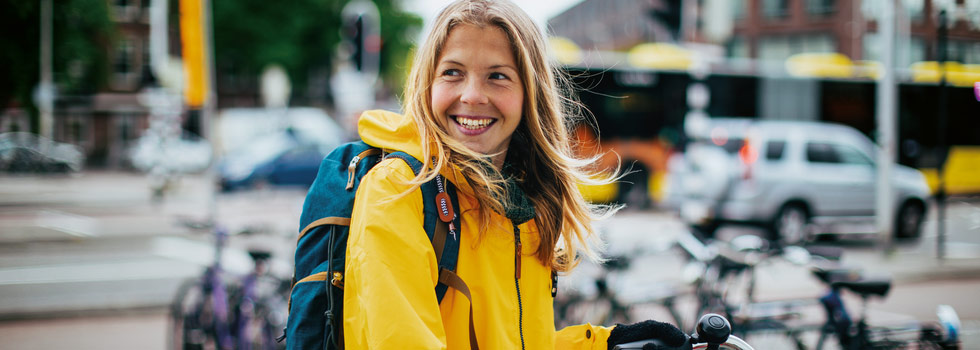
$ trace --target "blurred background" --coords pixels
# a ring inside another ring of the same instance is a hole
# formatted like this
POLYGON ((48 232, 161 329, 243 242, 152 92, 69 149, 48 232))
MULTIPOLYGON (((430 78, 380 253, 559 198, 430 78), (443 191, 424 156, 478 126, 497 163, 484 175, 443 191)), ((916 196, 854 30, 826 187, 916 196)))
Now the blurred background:
MULTIPOLYGON (((816 256, 830 249, 834 266, 891 279, 891 292, 870 302, 872 323, 916 327, 922 322, 952 323, 935 311, 943 303, 957 311, 963 348, 980 349, 980 309, 972 297, 980 287, 980 0, 566 0, 516 2, 548 33, 552 60, 570 77, 589 117, 574 127, 580 155, 602 154, 598 170, 610 170, 620 161, 630 170, 621 182, 606 186, 579 186, 589 201, 627 204, 626 209, 600 225, 608 257, 631 264, 587 264, 559 281, 558 322, 608 322, 655 317, 687 326, 706 303, 698 293, 705 281, 706 255, 688 254, 692 236, 709 251, 728 250, 780 258, 797 246, 816 256), (604 307, 601 318, 573 312, 575 303, 604 307), (682 317, 671 317, 663 301, 677 302, 682 317), (612 303, 623 307, 624 318, 614 320, 612 303), (753 236, 765 244, 743 244, 753 236)), ((323 156, 339 144, 356 139, 356 117, 366 109, 401 110, 399 100, 418 40, 446 0, 306 0, 281 3, 255 0, 2 0, 0 53, 0 339, 0 349, 198 348, 192 337, 180 333, 194 286, 219 265, 230 309, 241 310, 246 289, 266 296, 255 301, 265 323, 280 326, 285 317, 282 296, 288 288, 302 202, 323 156), (248 276, 262 276, 270 288, 246 287, 248 276)), ((815 259, 757 259, 754 300, 816 300, 829 289, 814 275, 815 259)), ((818 327, 799 327, 808 345, 818 336, 822 310, 802 308, 793 312, 818 327)), ((860 297, 845 297, 857 320, 860 297)), ((732 310, 729 318, 752 319, 732 310)))

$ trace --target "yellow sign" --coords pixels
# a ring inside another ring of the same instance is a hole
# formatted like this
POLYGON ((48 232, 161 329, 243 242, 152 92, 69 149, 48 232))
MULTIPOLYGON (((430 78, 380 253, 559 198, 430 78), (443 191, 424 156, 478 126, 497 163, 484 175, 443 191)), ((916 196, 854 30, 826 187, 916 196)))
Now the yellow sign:
POLYGON ((184 94, 187 105, 192 108, 201 108, 208 96, 208 72, 207 72, 204 22, 204 0, 180 0, 179 8, 180 12, 180 31, 182 46, 182 51, 185 73, 185 85, 184 94))

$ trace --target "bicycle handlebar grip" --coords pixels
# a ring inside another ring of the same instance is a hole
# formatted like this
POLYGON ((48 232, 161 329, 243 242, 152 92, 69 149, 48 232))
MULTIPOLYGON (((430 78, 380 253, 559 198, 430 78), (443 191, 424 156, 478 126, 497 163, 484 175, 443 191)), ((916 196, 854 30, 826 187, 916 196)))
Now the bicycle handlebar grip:
POLYGON ((683 350, 692 350, 692 342, 689 337, 681 346, 675 347, 671 347, 665 344, 661 341, 657 339, 650 339, 632 342, 623 344, 619 344, 613 347, 613 350, 640 350, 644 349, 683 350))
POLYGON ((717 314, 709 313, 701 317, 698 323, 693 337, 697 343, 706 343, 710 345, 722 344, 727 341, 731 332, 731 326, 728 320, 717 314))

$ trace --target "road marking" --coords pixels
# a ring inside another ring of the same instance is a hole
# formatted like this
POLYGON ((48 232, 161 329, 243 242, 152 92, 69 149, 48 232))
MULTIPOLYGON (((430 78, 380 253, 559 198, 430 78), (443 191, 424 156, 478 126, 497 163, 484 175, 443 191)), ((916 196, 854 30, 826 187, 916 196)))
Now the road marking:
POLYGON ((67 264, 0 269, 0 285, 50 284, 57 283, 118 281, 127 280, 144 280, 179 277, 187 277, 196 273, 195 269, 181 269, 174 266, 173 262, 156 258, 149 258, 141 260, 109 261, 81 264, 67 264))
MULTIPOLYGON (((151 243, 151 253, 144 258, 76 263, 72 263, 8 268, 0 269, 0 286, 9 285, 48 284, 82 282, 131 281, 170 278, 186 278, 200 274, 202 268, 212 263, 214 251, 211 244, 177 237, 157 237, 151 243)), ((251 270, 252 262, 247 253, 237 249, 228 249, 223 252, 222 267, 224 271, 239 275, 247 273, 251 270)))
POLYGON ((35 225, 39 227, 50 229, 62 232, 78 237, 93 237, 98 236, 100 226, 97 220, 87 216, 80 215, 54 210, 41 210, 38 214, 35 220, 35 225))

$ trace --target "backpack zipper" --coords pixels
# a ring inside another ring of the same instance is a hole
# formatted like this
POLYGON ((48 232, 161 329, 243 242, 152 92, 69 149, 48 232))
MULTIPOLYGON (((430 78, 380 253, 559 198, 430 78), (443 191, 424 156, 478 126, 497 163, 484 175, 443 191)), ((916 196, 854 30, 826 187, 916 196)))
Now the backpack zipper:
POLYGON ((355 178, 356 172, 356 167, 360 160, 368 156, 383 153, 380 149, 375 148, 371 148, 354 156, 349 163, 348 168, 348 181, 345 189, 349 190, 353 189, 354 185, 355 178))
POLYGON ((362 158, 358 155, 352 158, 348 166, 348 181, 346 186, 346 190, 350 190, 353 189, 354 182, 355 178, 356 166, 360 159, 362 158))

